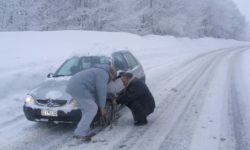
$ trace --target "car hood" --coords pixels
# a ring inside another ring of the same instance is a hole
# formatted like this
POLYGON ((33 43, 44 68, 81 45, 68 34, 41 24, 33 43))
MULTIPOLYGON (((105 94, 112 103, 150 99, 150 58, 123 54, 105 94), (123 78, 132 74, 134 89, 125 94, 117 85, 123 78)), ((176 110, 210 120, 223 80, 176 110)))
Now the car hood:
POLYGON ((70 100, 72 99, 70 95, 66 92, 66 87, 67 83, 70 78, 71 77, 56 77, 58 78, 53 78, 47 79, 39 85, 33 90, 28 94, 32 95, 35 99, 48 99, 65 100, 70 100))

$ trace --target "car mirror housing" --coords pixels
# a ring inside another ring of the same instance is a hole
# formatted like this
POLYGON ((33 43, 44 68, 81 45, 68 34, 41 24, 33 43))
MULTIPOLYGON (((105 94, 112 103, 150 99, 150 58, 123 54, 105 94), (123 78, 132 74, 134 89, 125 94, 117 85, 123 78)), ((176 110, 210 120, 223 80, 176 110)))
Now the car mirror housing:
POLYGON ((55 75, 53 73, 49 73, 47 76, 47 78, 51 78, 55 75))

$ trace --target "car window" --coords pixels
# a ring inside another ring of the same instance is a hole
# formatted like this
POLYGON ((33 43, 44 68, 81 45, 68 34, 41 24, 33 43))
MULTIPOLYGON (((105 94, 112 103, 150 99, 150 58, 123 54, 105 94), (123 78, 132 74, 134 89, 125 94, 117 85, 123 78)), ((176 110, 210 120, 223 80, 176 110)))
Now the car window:
POLYGON ((56 72, 54 76, 68 76, 74 74, 79 71, 79 62, 80 58, 76 57, 74 58, 72 58, 66 61, 56 72))
POLYGON ((80 66, 81 70, 84 70, 91 67, 92 63, 91 62, 91 58, 89 57, 82 57, 81 61, 81 65, 80 66))
POLYGON ((92 67, 96 64, 110 64, 110 61, 108 57, 102 56, 87 56, 83 57, 80 57, 82 58, 76 57, 72 58, 66 61, 56 72, 54 76, 54 77, 61 76, 69 76, 73 75, 82 70, 84 70, 92 67))
POLYGON ((138 64, 138 63, 134 57, 129 53, 125 53, 124 55, 127 61, 129 68, 131 69, 137 66, 138 64))
POLYGON ((117 70, 121 70, 126 71, 128 70, 128 66, 126 61, 124 57, 120 54, 115 54, 113 55, 114 59, 114 65, 117 70))
POLYGON ((90 56, 86 57, 82 57, 81 60, 81 67, 80 65, 81 70, 84 70, 94 66, 96 64, 110 64, 109 58, 104 56, 90 56))
POLYGON ((111 62, 110 63, 111 60, 110 59, 112 58, 103 56, 101 57, 100 58, 100 64, 110 64, 111 62))

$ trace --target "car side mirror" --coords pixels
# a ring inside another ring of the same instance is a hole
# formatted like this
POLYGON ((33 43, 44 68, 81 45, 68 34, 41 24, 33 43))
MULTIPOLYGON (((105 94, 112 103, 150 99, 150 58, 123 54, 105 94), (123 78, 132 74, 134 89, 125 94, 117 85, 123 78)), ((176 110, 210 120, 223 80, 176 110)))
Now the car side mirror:
POLYGON ((47 78, 51 78, 55 75, 53 73, 49 73, 47 76, 47 78))

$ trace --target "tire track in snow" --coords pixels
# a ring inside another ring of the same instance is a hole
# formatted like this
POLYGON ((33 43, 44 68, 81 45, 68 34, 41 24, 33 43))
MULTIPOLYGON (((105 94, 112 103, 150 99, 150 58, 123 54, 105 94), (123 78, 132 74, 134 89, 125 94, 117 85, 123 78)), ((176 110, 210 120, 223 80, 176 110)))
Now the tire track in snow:
POLYGON ((0 123, 0 130, 1 130, 5 127, 10 125, 14 123, 16 123, 20 120, 24 119, 25 118, 24 114, 20 114, 20 115, 15 116, 17 117, 11 118, 11 119, 4 122, 0 123))
POLYGON ((178 120, 174 123, 175 125, 167 135, 161 145, 159 149, 163 150, 168 149, 173 149, 184 150, 189 149, 189 145, 191 144, 192 138, 193 133, 195 128, 195 124, 197 120, 204 101, 203 97, 205 96, 205 91, 209 85, 215 73, 214 71, 217 66, 220 62, 222 57, 224 57, 228 52, 223 52, 217 56, 207 65, 207 69, 203 71, 201 70, 199 74, 200 74, 200 76, 198 80, 197 80, 192 88, 194 89, 187 104, 185 109, 184 109, 180 115, 178 120))
MULTIPOLYGON (((196 143, 197 137, 193 140, 193 135, 196 128, 200 128, 200 131, 204 132, 207 128, 206 125, 211 125, 215 124, 216 120, 211 119, 207 120, 208 118, 204 119, 209 123, 205 124, 202 124, 198 126, 195 124, 197 123, 200 116, 203 111, 203 107, 202 106, 206 104, 205 101, 211 101, 214 99, 210 99, 211 95, 208 93, 211 93, 210 88, 214 89, 214 85, 212 85, 214 78, 217 78, 217 71, 221 66, 226 67, 221 65, 223 64, 224 65, 228 58, 229 58, 235 53, 242 50, 242 48, 238 49, 236 49, 232 51, 225 52, 225 53, 219 56, 214 60, 213 65, 210 66, 210 70, 204 77, 201 81, 203 85, 198 88, 188 107, 184 113, 183 112, 181 118, 176 124, 175 122, 176 125, 168 135, 165 140, 162 144, 161 149, 171 149, 185 150, 190 149, 190 148, 190 144, 194 142, 196 143)), ((198 149, 207 149, 206 145, 198 144, 201 145, 198 149)), ((216 139, 211 138, 211 140, 217 140, 215 141, 220 140, 217 135, 216 139)), ((203 142, 209 142, 204 139, 203 142)), ((223 87, 222 91, 226 88, 224 87, 223 87)), ((194 147, 191 148, 192 150, 194 147)))
POLYGON ((30 122, 27 126, 27 122, 28 121, 24 120, 23 121, 18 123, 19 124, 14 124, 10 125, 8 130, 4 131, 11 133, 9 134, 4 133, 6 134, 1 135, 1 138, 4 138, 5 141, 2 141, 1 146, 1 148, 7 150, 17 149, 24 150, 30 150, 35 148, 38 149, 44 149, 42 148, 46 146, 46 144, 52 142, 56 139, 61 139, 60 144, 62 141, 63 136, 68 136, 71 132, 74 127, 73 125, 65 124, 57 124, 59 125, 53 124, 38 123, 30 122), (15 136, 11 135, 13 131, 11 130, 14 130, 15 134, 15 136), (22 127, 23 125, 23 128, 19 128, 20 126, 22 127))
POLYGON ((242 112, 241 107, 241 101, 238 89, 237 88, 237 80, 240 80, 235 77, 236 69, 237 68, 240 66, 240 56, 246 51, 243 51, 234 56, 233 61, 231 61, 231 63, 229 73, 229 81, 228 79, 229 85, 229 96, 228 100, 229 106, 231 110, 230 115, 232 117, 233 131, 234 136, 235 140, 235 149, 240 150, 246 150, 250 149, 250 145, 249 138, 246 136, 250 136, 250 135, 245 135, 247 134, 247 130, 245 126, 242 112))

